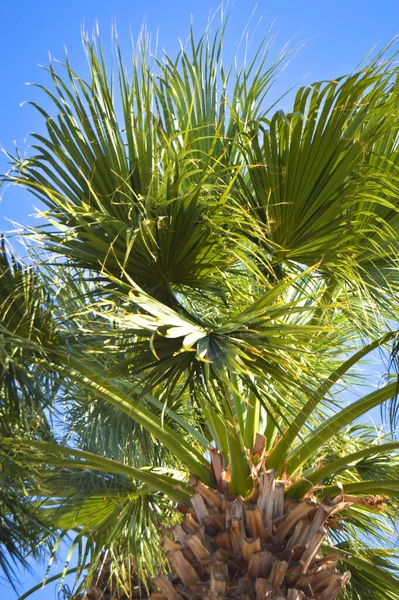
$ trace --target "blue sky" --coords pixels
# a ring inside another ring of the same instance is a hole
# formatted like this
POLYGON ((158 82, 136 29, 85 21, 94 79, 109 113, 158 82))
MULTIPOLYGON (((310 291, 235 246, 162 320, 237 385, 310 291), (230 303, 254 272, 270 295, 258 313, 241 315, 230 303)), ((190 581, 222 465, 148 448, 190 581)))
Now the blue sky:
MULTIPOLYGON (((111 24, 115 20, 127 59, 130 29, 135 37, 145 19, 154 36, 159 29, 159 45, 171 54, 176 51, 178 38, 184 40, 187 35, 192 14, 195 29, 199 31, 206 25, 210 11, 218 6, 217 0, 148 0, 142 3, 135 0, 71 0, 64 2, 49 0, 27 1, 3 0, 1 8, 0 41, 0 72, 2 83, 0 98, 0 146, 12 152, 15 139, 22 153, 29 150, 29 132, 43 132, 43 124, 38 114, 29 105, 19 106, 28 99, 41 100, 39 89, 24 86, 26 82, 46 83, 45 73, 36 65, 47 64, 49 50, 54 57, 63 60, 66 45, 73 67, 79 72, 85 72, 84 57, 80 40, 80 27, 84 22, 89 31, 98 20, 105 48, 109 47, 111 24)), ((332 3, 319 0, 286 0, 282 2, 259 0, 256 14, 252 20, 253 27, 263 15, 257 33, 259 38, 275 20, 274 31, 277 35, 276 50, 292 39, 292 45, 302 45, 300 50, 280 78, 276 85, 276 96, 294 84, 309 83, 316 80, 332 78, 352 70, 375 44, 386 45, 399 31, 399 3, 395 0, 385 0, 379 3, 374 0, 336 0, 332 3)), ((30 224, 36 203, 32 197, 22 190, 8 188, 3 190, 0 205, 0 231, 10 231, 13 227, 7 218, 22 224, 30 224)), ((242 0, 230 4, 230 20, 226 38, 226 53, 231 56, 255 5, 250 1, 242 0)), ((45 569, 34 564, 35 576, 21 575, 21 592, 36 584, 45 569)), ((33 599, 47 600, 56 598, 55 584, 32 595, 33 599)), ((8 585, 0 580, 0 597, 5 600, 13 600, 17 597, 8 585)), ((0 173, 4 173, 8 166, 3 154, 0 158, 0 173)))

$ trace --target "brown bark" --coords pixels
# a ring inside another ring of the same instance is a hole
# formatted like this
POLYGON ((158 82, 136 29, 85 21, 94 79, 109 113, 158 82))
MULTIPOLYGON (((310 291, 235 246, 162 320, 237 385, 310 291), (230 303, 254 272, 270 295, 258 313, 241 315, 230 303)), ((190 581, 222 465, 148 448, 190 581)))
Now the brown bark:
MULTIPOLYGON (((188 600, 217 599, 263 600, 268 598, 294 600, 333 600, 343 589, 350 577, 349 573, 340 573, 334 568, 340 557, 338 553, 325 558, 319 555, 321 545, 327 533, 329 518, 350 506, 347 499, 337 498, 337 503, 323 504, 307 500, 298 503, 284 497, 285 482, 276 480, 273 470, 260 473, 258 489, 247 499, 229 498, 199 482, 195 484, 196 492, 191 501, 192 509, 186 511, 181 525, 176 526, 173 531, 178 544, 169 540, 162 545, 180 579, 174 584, 177 593, 188 600)), ((152 600, 157 600, 153 593, 152 600)))

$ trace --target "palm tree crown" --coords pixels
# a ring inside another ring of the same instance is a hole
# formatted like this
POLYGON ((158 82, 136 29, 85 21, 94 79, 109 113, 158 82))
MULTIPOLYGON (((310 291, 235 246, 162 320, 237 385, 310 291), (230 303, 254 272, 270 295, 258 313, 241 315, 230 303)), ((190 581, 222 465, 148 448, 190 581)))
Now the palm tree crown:
POLYGON ((399 105, 398 68, 388 48, 350 75, 298 89, 288 114, 267 105, 269 88, 290 54, 287 48, 272 62, 268 36, 240 68, 226 68, 222 61, 225 22, 214 35, 208 29, 198 42, 192 32, 176 57, 153 58, 145 32, 134 47, 132 65, 125 66, 116 40, 116 72, 108 71, 98 36, 84 38, 90 77, 84 81, 68 62, 47 67, 52 86, 43 89, 51 105, 49 112, 35 104, 45 121, 46 134, 35 134, 30 157, 10 156, 10 168, 3 181, 24 187, 42 200, 47 225, 31 229, 30 263, 26 268, 3 243, 0 258, 1 437, 0 506, 2 517, 0 564, 11 578, 13 561, 20 561, 39 544, 53 558, 64 537, 80 552, 77 579, 88 570, 74 597, 153 598, 314 598, 399 598, 393 526, 399 498, 398 443, 395 438, 397 379, 391 372, 380 386, 350 402, 344 390, 360 388, 358 365, 380 348, 391 354, 390 372, 396 361, 396 307, 398 288, 398 145, 399 105), (387 409, 392 431, 363 424, 360 418, 379 405, 387 409))

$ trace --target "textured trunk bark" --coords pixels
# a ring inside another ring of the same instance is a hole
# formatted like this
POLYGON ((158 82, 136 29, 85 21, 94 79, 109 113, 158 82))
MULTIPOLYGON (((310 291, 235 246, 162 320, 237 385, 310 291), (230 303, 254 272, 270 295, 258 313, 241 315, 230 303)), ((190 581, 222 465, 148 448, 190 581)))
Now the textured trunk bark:
POLYGON ((260 474, 259 483, 251 497, 245 500, 240 497, 228 498, 222 493, 210 489, 201 482, 194 482, 195 493, 191 502, 191 507, 180 507, 185 514, 182 523, 173 528, 174 541, 167 536, 163 542, 163 547, 178 578, 173 581, 161 574, 154 581, 161 591, 151 594, 151 600, 212 600, 223 599, 262 600, 270 599, 307 600, 334 600, 350 579, 350 573, 340 573, 335 569, 340 555, 320 556, 319 550, 328 530, 330 521, 336 513, 348 507, 350 503, 337 500, 322 504, 312 500, 306 500, 298 503, 284 497, 285 482, 276 480, 272 470, 260 474))

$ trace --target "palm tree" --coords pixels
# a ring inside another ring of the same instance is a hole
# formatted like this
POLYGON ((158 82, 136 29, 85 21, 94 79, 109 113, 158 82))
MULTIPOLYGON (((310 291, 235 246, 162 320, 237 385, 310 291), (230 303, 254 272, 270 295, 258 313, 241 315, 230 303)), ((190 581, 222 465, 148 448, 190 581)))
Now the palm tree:
MULTIPOLYGON (((47 225, 31 229, 30 266, 26 267, 3 248, 1 263, 2 428, 0 442, 4 476, 18 502, 0 501, 1 516, 11 525, 0 532, 15 561, 37 546, 50 547, 52 561, 62 540, 69 538, 70 554, 78 548, 77 578, 89 571, 74 596, 89 599, 150 597, 155 600, 192 598, 399 599, 393 526, 399 499, 399 442, 395 441, 397 380, 393 373, 365 395, 358 366, 375 351, 387 348, 392 372, 397 353, 395 323, 398 286, 398 68, 387 49, 349 76, 300 88, 288 114, 266 105, 271 82, 290 56, 287 49, 271 62, 269 38, 235 70, 222 65, 224 23, 214 36, 207 30, 197 43, 192 32, 176 58, 153 59, 146 34, 135 47, 129 76, 116 41, 117 73, 110 75, 97 37, 84 39, 89 68, 88 82, 77 75, 69 62, 48 68, 53 87, 43 89, 51 103, 50 112, 35 104, 45 120, 46 135, 34 134, 31 157, 10 156, 11 168, 3 181, 26 188, 44 202, 47 225), (385 407, 392 430, 367 425, 358 420, 376 407, 385 407), (350 402, 348 389, 359 396, 350 402)), ((7 552, 0 552, 0 560, 9 565, 7 552)))

